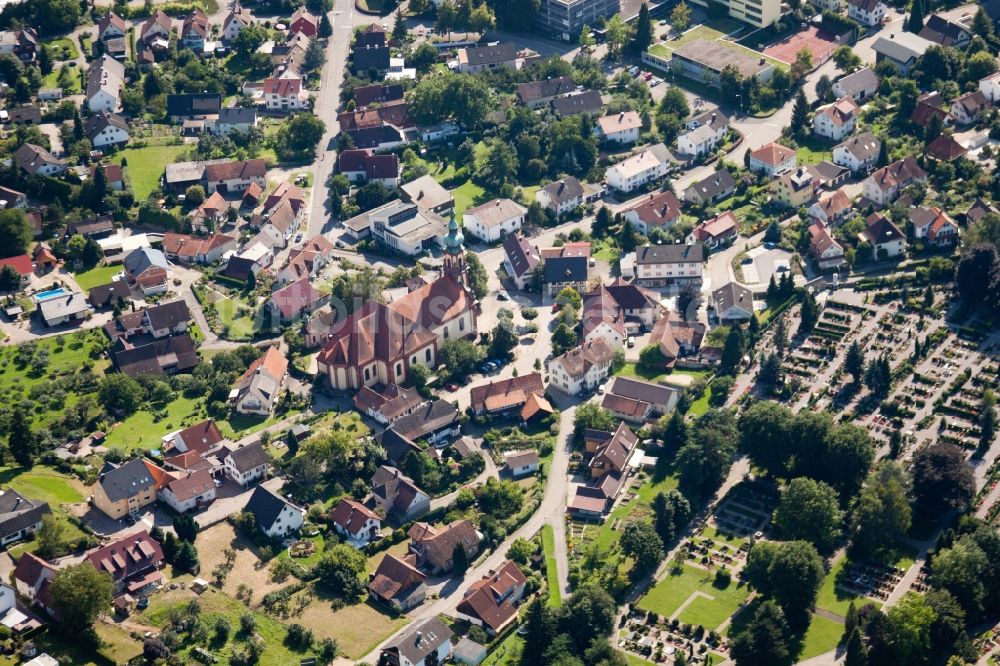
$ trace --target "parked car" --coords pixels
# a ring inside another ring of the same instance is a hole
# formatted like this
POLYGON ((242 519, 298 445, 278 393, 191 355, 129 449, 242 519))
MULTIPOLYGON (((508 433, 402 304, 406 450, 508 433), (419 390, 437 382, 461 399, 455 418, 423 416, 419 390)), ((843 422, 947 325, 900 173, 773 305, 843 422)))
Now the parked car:
POLYGON ((505 294, 501 292, 498 292, 497 297, 498 301, 508 301, 509 297, 505 294))
POLYGON ((653 76, 652 72, 648 72, 648 71, 643 73, 643 78, 648 81, 653 77, 653 76))
POLYGON ((454 392, 458 390, 459 386, 454 383, 450 383, 445 385, 445 389, 450 392, 454 392))

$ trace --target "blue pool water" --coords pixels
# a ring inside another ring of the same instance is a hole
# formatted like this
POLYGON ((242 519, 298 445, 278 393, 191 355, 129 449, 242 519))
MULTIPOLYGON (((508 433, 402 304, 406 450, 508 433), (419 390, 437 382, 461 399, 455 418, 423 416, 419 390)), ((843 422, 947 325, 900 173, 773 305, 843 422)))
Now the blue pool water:
POLYGON ((38 303, 60 296, 67 293, 65 289, 61 288, 55 289, 37 293, 34 297, 35 302, 38 303))

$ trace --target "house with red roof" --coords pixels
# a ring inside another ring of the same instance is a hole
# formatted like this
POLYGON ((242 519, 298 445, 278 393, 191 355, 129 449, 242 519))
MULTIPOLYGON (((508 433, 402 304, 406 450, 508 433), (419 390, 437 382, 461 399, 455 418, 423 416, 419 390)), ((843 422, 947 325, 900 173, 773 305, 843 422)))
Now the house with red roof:
POLYGON ((941 208, 930 206, 918 206, 910 211, 909 218, 913 226, 914 237, 918 239, 925 239, 927 243, 940 247, 953 246, 959 239, 959 228, 957 223, 946 213, 941 208))
POLYGON ((266 107, 269 111, 278 112, 288 112, 308 109, 309 97, 301 78, 267 78, 263 83, 263 93, 266 107))
POLYGON ((86 559, 98 572, 107 573, 112 579, 114 597, 128 593, 133 596, 144 596, 164 579, 158 568, 163 564, 164 558, 160 544, 144 529, 95 550, 88 554, 86 559))
POLYGON ((43 559, 29 552, 23 552, 12 575, 17 594, 41 608, 51 615, 55 614, 49 586, 56 573, 56 569, 43 559))
POLYGON ((368 587, 371 596, 399 612, 405 612, 422 604, 426 597, 426 576, 415 565, 416 556, 409 554, 401 559, 387 552, 372 575, 368 587))
POLYGON ((496 570, 490 571, 481 579, 471 584, 456 608, 456 617, 482 627, 491 635, 496 635, 513 622, 517 616, 517 606, 523 598, 527 579, 515 562, 508 560, 496 570))
POLYGON ((8 266, 12 267, 20 275, 22 286, 27 286, 33 273, 33 266, 31 258, 28 254, 23 254, 15 256, 0 259, 0 270, 8 266))
POLYGON ((382 519, 371 510, 362 504, 349 499, 343 498, 330 514, 330 519, 337 533, 341 535, 347 543, 356 548, 361 548, 381 537, 382 519))
POLYGON ((797 166, 796 151, 776 143, 769 143, 749 153, 748 167, 751 171, 763 173, 768 176, 772 177, 793 169, 797 166))
POLYGON ((303 277, 298 280, 287 285, 274 292, 268 302, 273 317, 283 323, 290 322, 314 311, 329 301, 329 296, 321 293, 311 284, 308 277, 303 277))
POLYGON ((194 469, 188 470, 178 477, 168 482, 158 493, 158 499, 168 505, 179 513, 184 513, 190 510, 201 509, 212 503, 216 497, 216 489, 215 480, 209 468, 200 466, 194 469))
POLYGON ((731 211, 726 211, 716 217, 701 223, 693 229, 686 239, 687 244, 703 243, 708 249, 716 249, 734 241, 738 234, 739 222, 731 211))
POLYGON ((300 6, 293 14, 289 23, 289 35, 292 36, 301 33, 311 38, 316 36, 320 20, 303 6, 300 6))

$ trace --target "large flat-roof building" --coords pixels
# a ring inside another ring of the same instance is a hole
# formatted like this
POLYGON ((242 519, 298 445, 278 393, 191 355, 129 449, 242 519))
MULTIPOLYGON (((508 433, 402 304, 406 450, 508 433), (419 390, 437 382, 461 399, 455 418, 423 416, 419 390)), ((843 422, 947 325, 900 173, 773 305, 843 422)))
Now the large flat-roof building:
POLYGON ((755 57, 749 52, 730 44, 698 38, 684 44, 673 51, 670 64, 674 71, 694 81, 706 81, 706 72, 711 76, 710 85, 719 87, 719 76, 723 69, 730 65, 735 66, 743 78, 755 76, 762 82, 770 81, 774 73, 774 65, 770 63, 762 56, 755 57))
MULTIPOLYGON (((729 16, 736 19, 758 27, 766 27, 777 21, 781 16, 781 0, 722 0, 721 4, 728 8, 729 16)), ((692 0, 693 3, 705 8, 709 7, 709 0, 692 0)))
POLYGON ((603 22, 599 19, 607 18, 619 12, 621 5, 621 0, 541 0, 539 7, 535 15, 535 23, 544 30, 550 31, 563 40, 568 40, 580 33, 584 25, 594 27, 603 22))

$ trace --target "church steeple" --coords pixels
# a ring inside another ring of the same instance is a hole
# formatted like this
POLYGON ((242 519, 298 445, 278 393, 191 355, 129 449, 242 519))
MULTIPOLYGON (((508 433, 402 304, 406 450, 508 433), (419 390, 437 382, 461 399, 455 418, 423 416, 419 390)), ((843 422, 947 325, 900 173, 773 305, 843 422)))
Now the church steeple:
POLYGON ((464 285, 466 281, 465 276, 466 268, 465 259, 464 236, 458 224, 453 210, 450 218, 448 234, 445 239, 444 269, 444 274, 453 277, 464 285))

